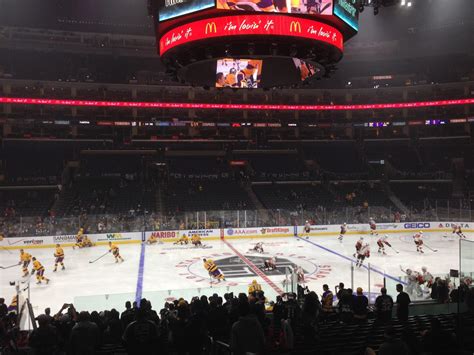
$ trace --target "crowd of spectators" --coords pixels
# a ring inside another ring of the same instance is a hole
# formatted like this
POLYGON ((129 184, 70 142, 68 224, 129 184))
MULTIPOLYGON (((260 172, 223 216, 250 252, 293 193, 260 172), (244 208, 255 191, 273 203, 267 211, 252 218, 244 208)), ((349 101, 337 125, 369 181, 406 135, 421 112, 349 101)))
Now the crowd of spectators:
MULTIPOLYGON (((354 292, 340 283, 333 292, 324 284, 321 296, 307 288, 298 287, 298 294, 288 293, 278 296, 275 302, 269 302, 263 291, 253 291, 248 294, 241 293, 237 296, 227 292, 222 298, 218 295, 195 297, 189 302, 181 298, 165 304, 159 312, 154 310, 150 301, 144 298, 138 303, 126 302, 124 311, 120 313, 117 309, 89 312, 85 311, 77 312, 73 304, 64 304, 53 317, 49 308, 36 317, 34 330, 30 333, 19 330, 18 319, 15 311, 10 312, 4 299, 0 299, 0 348, 4 354, 27 353, 28 348, 38 355, 116 353, 141 354, 207 354, 221 350, 235 354, 265 354, 295 352, 302 349, 311 350, 323 350, 318 343, 324 335, 324 329, 333 324, 352 326, 374 322, 385 329, 385 338, 380 343, 379 354, 457 353, 459 349, 455 333, 444 330, 438 319, 433 319, 430 327, 410 336, 404 332, 400 338, 392 325, 408 323, 410 299, 401 284, 397 285, 398 296, 394 301, 384 287, 372 306, 360 287, 354 292), (441 341, 436 337, 444 333, 443 352, 434 351, 441 341), (392 312, 395 304, 397 312, 392 312)), ((466 297, 469 312, 473 311, 474 289, 467 289, 466 297)), ((366 353, 375 354, 371 348, 367 348, 366 353)))

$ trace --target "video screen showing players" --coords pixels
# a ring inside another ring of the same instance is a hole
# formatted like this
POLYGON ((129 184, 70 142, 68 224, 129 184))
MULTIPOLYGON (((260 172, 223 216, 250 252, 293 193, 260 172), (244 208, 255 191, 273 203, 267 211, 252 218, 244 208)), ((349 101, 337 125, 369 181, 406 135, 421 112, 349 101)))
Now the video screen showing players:
POLYGON ((293 58, 293 61, 297 70, 298 70, 300 75, 301 81, 304 81, 309 78, 316 74, 320 71, 320 69, 307 62, 301 60, 297 58, 293 58))
POLYGON ((217 60, 216 73, 216 80, 215 87, 221 88, 225 87, 236 88, 258 88, 261 80, 262 68, 262 60, 248 59, 239 59, 226 58, 217 60))
POLYGON ((160 22, 196 12, 216 6, 214 0, 158 0, 158 19, 160 22))
POLYGON ((217 9, 248 11, 265 12, 295 13, 304 14, 332 15, 333 9, 333 0, 217 0, 217 9))

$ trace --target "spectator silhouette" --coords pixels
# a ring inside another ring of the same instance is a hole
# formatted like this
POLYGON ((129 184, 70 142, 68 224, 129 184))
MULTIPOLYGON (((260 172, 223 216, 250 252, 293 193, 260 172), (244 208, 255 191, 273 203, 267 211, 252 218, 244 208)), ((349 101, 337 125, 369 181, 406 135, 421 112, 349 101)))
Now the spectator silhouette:
POLYGON ((90 313, 86 312, 79 312, 76 325, 72 328, 70 340, 70 350, 71 354, 76 355, 93 355, 100 344, 100 340, 99 329, 97 325, 91 321, 90 313))
POLYGON ((146 319, 147 313, 143 308, 139 308, 136 313, 136 320, 129 324, 125 330, 123 337, 123 340, 129 355, 148 355, 157 354, 160 348, 158 342, 158 327, 151 321, 146 319))
POLYGON ((258 354, 262 354, 264 350, 264 332, 256 316, 250 313, 250 309, 248 301, 244 300, 243 297, 239 301, 238 308, 240 317, 238 321, 233 324, 231 331, 230 347, 234 355, 243 355, 249 353, 258 354))
POLYGON ((29 338, 29 346, 34 350, 36 355, 48 355, 55 354, 58 350, 59 341, 57 329, 49 323, 48 318, 41 314, 37 319, 38 325, 37 329, 33 330, 29 338))

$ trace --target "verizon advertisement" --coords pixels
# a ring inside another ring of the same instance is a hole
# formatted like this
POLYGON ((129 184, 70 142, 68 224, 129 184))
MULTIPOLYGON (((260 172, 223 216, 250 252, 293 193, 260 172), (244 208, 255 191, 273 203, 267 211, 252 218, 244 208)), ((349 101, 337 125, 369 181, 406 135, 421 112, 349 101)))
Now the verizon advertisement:
POLYGON ((259 14, 257 15, 235 16, 226 16, 202 20, 191 22, 164 33, 159 42, 160 50, 160 55, 177 46, 200 40, 221 37, 255 35, 282 36, 298 37, 326 43, 331 45, 343 51, 343 37, 340 31, 333 27, 318 21, 307 19, 291 17, 283 15, 275 15, 259 14))

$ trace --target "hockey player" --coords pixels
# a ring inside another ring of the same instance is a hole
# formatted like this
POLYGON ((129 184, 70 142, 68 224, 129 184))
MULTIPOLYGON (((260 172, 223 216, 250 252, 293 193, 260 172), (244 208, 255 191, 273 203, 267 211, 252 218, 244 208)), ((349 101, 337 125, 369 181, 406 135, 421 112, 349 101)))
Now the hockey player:
POLYGON ((84 235, 82 241, 81 246, 82 248, 87 247, 91 247, 95 245, 87 235, 84 235))
POLYGON ((44 279, 48 285, 50 280, 44 276, 45 269, 44 268, 40 262, 34 257, 32 258, 33 264, 33 269, 31 273, 31 275, 35 274, 36 273, 37 284, 41 284, 44 279))
POLYGON ((208 272, 211 277, 219 281, 224 280, 225 282, 225 277, 221 271, 212 259, 203 259, 204 267, 208 272))
POLYGON ((466 239, 466 237, 462 232, 461 227, 455 224, 453 225, 453 229, 452 233, 458 235, 458 237, 462 239, 466 239))
POLYGON ((369 221, 370 235, 375 235, 377 236, 378 234, 376 230, 377 229, 375 220, 372 218, 371 217, 369 221))
POLYGON ((385 249, 385 245, 386 245, 391 248, 391 244, 387 241, 388 237, 388 235, 386 234, 382 236, 377 240, 378 249, 378 253, 383 253, 383 255, 386 255, 385 249))
POLYGON ((422 292, 419 281, 420 281, 420 274, 408 268, 405 270, 401 267, 400 267, 402 271, 406 274, 408 279, 407 281, 406 292, 414 296, 422 297, 422 292))
POLYGON ((262 290, 262 286, 255 280, 254 279, 250 285, 249 284, 248 290, 248 294, 251 295, 255 296, 256 292, 261 292, 262 290))
POLYGON ((413 239, 417 249, 417 252, 421 253, 425 253, 423 251, 423 231, 421 231, 413 235, 413 239))
POLYGON ((18 265, 22 265, 23 277, 25 277, 29 275, 29 272, 28 267, 32 259, 32 255, 26 252, 22 249, 20 249, 20 260, 18 264, 18 265))
POLYGON ((196 247, 201 247, 202 245, 201 241, 201 237, 197 234, 193 234, 191 240, 192 244, 196 247))
POLYGON ((119 251, 119 247, 111 242, 109 242, 109 252, 113 252, 112 253, 115 259, 115 262, 118 263, 120 259, 121 262, 125 261, 124 260, 121 256, 119 251))
POLYGON ((311 230, 311 225, 309 221, 307 219, 305 222, 304 228, 304 232, 307 234, 309 234, 311 230))
POLYGON ((189 239, 186 234, 183 234, 180 239, 175 242, 174 244, 185 245, 187 245, 189 241, 189 239))
POLYGON ((54 253, 55 261, 55 266, 53 270, 53 272, 56 272, 57 270, 58 264, 61 264, 62 270, 65 270, 64 261, 64 251, 60 244, 56 244, 56 248, 54 253))
POLYGON ((432 274, 428 271, 426 266, 423 266, 422 269, 422 276, 423 284, 424 284, 430 289, 433 284, 434 278, 432 274))
POLYGON ((356 251, 353 255, 355 258, 357 255, 357 254, 362 247, 363 245, 364 239, 363 237, 359 237, 361 238, 356 242, 355 247, 356 251))
POLYGON ((341 241, 342 243, 343 238, 347 231, 347 225, 348 224, 344 223, 340 226, 340 234, 338 238, 340 242, 341 241))
POLYGON ((269 258, 271 259, 267 259, 264 261, 264 265, 263 269, 268 271, 275 270, 276 268, 276 258, 274 257, 269 258))
POLYGON ((358 250, 357 254, 357 258, 356 267, 361 267, 365 259, 370 257, 370 247, 368 243, 366 243, 358 250))
POLYGON ((158 239, 157 235, 156 235, 153 233, 152 233, 146 242, 146 243, 150 245, 157 244, 159 240, 158 239))
POLYGON ((298 284, 304 284, 305 282, 304 270, 303 269, 301 266, 295 266, 295 272, 297 276, 298 284))
POLYGON ((80 228, 76 236, 76 242, 73 246, 73 249, 77 248, 75 247, 81 248, 83 247, 84 229, 82 228, 80 228))
POLYGON ((263 244, 262 242, 260 242, 256 243, 256 244, 252 250, 256 252, 261 253, 261 254, 264 253, 263 244))

